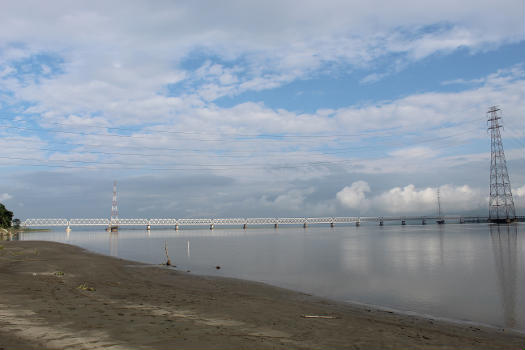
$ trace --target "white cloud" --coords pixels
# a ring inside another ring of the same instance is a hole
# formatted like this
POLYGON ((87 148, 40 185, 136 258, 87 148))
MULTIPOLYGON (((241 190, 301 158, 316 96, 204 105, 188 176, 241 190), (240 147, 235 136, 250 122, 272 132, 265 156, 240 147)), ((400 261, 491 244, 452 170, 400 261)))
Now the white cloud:
POLYGON ((346 186, 340 191, 336 195, 337 199, 343 206, 354 209, 366 209, 368 206, 368 201, 366 198, 366 193, 370 192, 370 188, 367 182, 363 181, 358 181, 353 183, 350 187, 346 186))
POLYGON ((516 195, 520 197, 524 197, 525 195, 525 185, 523 186, 522 186, 518 188, 513 190, 516 195))
POLYGON ((513 197, 515 205, 515 207, 521 208, 525 208, 525 185, 515 189, 512 189, 513 197))
MULTIPOLYGON (((496 101, 504 109, 505 121, 514 125, 518 125, 523 107, 522 97, 525 92, 523 85, 524 70, 520 65, 507 69, 501 70, 486 77, 483 85, 478 87, 454 93, 434 92, 410 95, 406 97, 391 101, 375 102, 369 105, 344 107, 337 110, 334 116, 341 128, 350 129, 358 125, 361 130, 373 130, 379 127, 386 128, 400 128, 406 132, 424 129, 436 128, 446 123, 456 124, 469 121, 469 127, 478 125, 482 127, 486 126, 476 120, 483 121, 489 101, 496 101)), ((457 130, 465 130, 465 126, 463 126, 457 130)))
MULTIPOLYGON (((4 4, 0 18, 0 42, 8 44, 0 58, 0 63, 42 52, 56 52, 65 58, 64 71, 71 88, 76 89, 80 83, 91 81, 96 89, 126 88, 127 95, 134 99, 130 90, 145 88, 149 93, 156 92, 161 84, 178 82, 180 74, 177 64, 194 53, 215 57, 228 61, 242 61, 243 69, 227 68, 220 64, 210 64, 210 71, 202 77, 208 85, 217 82, 218 92, 213 88, 203 96, 210 100, 222 95, 269 88, 308 76, 328 63, 356 66, 368 66, 376 59, 393 53, 402 54, 405 60, 418 60, 437 52, 448 52, 464 47, 474 50, 493 48, 501 44, 523 40, 523 26, 522 5, 515 1, 482 3, 472 0, 460 2, 426 1, 424 7, 417 1, 386 2, 382 1, 357 2, 353 1, 272 1, 243 3, 231 1, 196 3, 159 3, 153 6, 147 1, 130 2, 124 1, 76 3, 49 2, 44 9, 39 2, 28 2, 4 4), (34 13, 28 12, 27 7, 39 8, 34 13), (485 18, 491 18, 489 26, 485 18), (23 43, 14 46, 8 43, 23 43)), ((364 81, 378 80, 385 73, 371 73, 364 81)))
POLYGON ((382 79, 386 74, 375 73, 371 73, 360 80, 360 83, 363 84, 371 84, 376 82, 382 79))
MULTIPOLYGON (((402 188, 397 187, 383 193, 373 199, 375 206, 381 209, 385 212, 399 214, 408 214, 412 213, 429 214, 437 214, 437 188, 430 187, 418 189, 413 185, 408 185, 402 188)), ((473 189, 467 185, 460 186, 444 185, 439 187, 440 191, 441 207, 443 212, 450 214, 462 211, 474 210, 478 209, 486 204, 486 198, 479 190, 473 189)))
MULTIPOLYGON (((343 206, 354 209, 360 209, 373 215, 391 214, 406 215, 416 214, 427 215, 437 215, 438 208, 437 201, 437 188, 430 187, 422 188, 417 188, 412 184, 402 187, 395 187, 391 189, 374 196, 368 197, 365 195, 371 190, 367 182, 363 181, 358 181, 353 183, 351 187, 344 187, 341 191, 337 193, 336 198, 343 206)), ((460 186, 446 185, 439 186, 442 212, 444 213, 453 214, 464 211, 477 210, 487 205, 487 198, 478 189, 474 189, 467 185, 460 186)))
POLYGON ((283 193, 279 193, 274 199, 269 199, 267 195, 263 195, 261 199, 261 203, 266 206, 274 207, 281 210, 292 211, 299 211, 304 208, 305 202, 306 197, 315 190, 311 188, 307 188, 305 189, 291 189, 283 193))
MULTIPOLYGON (((509 129, 522 130, 524 83, 523 66, 518 66, 475 80, 468 90, 451 93, 418 93, 396 99, 302 113, 270 108, 262 103, 248 102, 223 108, 212 102, 218 98, 278 87, 298 79, 306 79, 320 72, 361 69, 369 70, 362 83, 372 83, 414 61, 436 53, 449 53, 462 47, 472 52, 494 49, 501 44, 523 40, 522 4, 515 1, 485 2, 474 1, 354 1, 288 1, 241 2, 228 0, 219 2, 163 2, 93 1, 88 3, 66 2, 12 2, 3 4, 0 14, 0 75, 1 107, 14 107, 22 116, 35 115, 38 125, 51 132, 41 139, 25 128, 1 130, 0 146, 9 156, 42 160, 36 165, 59 164, 77 160, 113 163, 122 176, 133 172, 120 164, 146 172, 166 169, 216 173, 247 182, 278 180, 283 182, 319 178, 338 172, 369 174, 420 174, 485 159, 487 154, 471 148, 450 152, 457 144, 487 138, 484 119, 487 104, 497 103, 503 107, 505 122, 509 129), (15 74, 21 61, 35 61, 44 75, 28 74, 27 79, 17 79, 15 74), (379 73, 373 70, 392 54, 399 58, 379 73), (291 134, 295 137, 256 138, 260 134, 291 134), (58 59, 56 64, 38 59, 43 53, 58 59), (57 131, 80 131, 91 135, 64 134, 57 131), (110 134, 126 134, 134 137, 114 137, 110 134), (70 142, 76 145, 65 146, 60 142, 70 142)), ((321 203, 315 208, 308 201, 308 192, 287 189, 267 200, 270 205, 293 208, 306 208, 319 213, 333 210, 333 203, 321 203)), ((356 204, 347 198, 366 198, 367 190, 349 186, 343 197, 351 206, 356 204)), ((35 165, 2 157, 1 165, 35 165)), ((14 126, 32 126, 20 119, 14 126)))
MULTIPOLYGON (((50 148, 62 148, 55 141, 79 144, 73 148, 49 152, 34 150, 47 145, 36 137, 28 138, 22 129, 17 138, 16 130, 6 130, 0 142, 6 152, 27 158, 99 161, 149 169, 179 168, 204 169, 209 165, 209 171, 238 178, 267 179, 270 175, 289 180, 326 176, 336 169, 363 174, 421 174, 487 160, 489 148, 485 124, 486 101, 498 101, 504 108, 504 121, 508 130, 522 130, 511 126, 521 125, 524 88, 522 68, 515 67, 486 77, 482 86, 456 93, 428 93, 411 95, 400 99, 361 106, 319 110, 315 113, 302 114, 281 109, 271 109, 261 103, 248 102, 225 108, 190 97, 147 96, 143 99, 130 100, 124 92, 114 95, 110 90, 92 95, 84 101, 80 90, 75 92, 64 81, 54 80, 39 86, 23 88, 18 92, 39 102, 30 112, 44 111, 40 124, 46 128, 99 134, 95 135, 56 134, 50 148), (131 133, 103 128, 111 126, 121 126, 134 129, 133 138, 107 136, 108 134, 131 133), (472 152, 470 148, 462 146, 474 140, 487 142, 486 152, 472 152), (268 139, 249 137, 261 134, 291 134, 299 137, 268 139), (306 135, 337 135, 341 134, 357 135, 346 137, 310 137, 306 135), (112 155, 106 152, 139 154, 134 156, 112 155), (95 155, 81 154, 83 150, 102 152, 95 155), (156 126, 142 128, 144 121, 150 122, 156 126), (169 134, 165 131, 183 132, 180 134, 169 134), (62 104, 62 91, 67 100, 62 104), (140 152, 149 155, 140 158, 140 152)), ((523 150, 516 151, 505 142, 507 159, 523 159, 523 150)), ((23 121, 18 121, 16 126, 24 126, 23 121)), ((3 165, 9 161, 0 159, 3 165)), ((9 164, 18 162, 10 159, 9 164)))
POLYGON ((6 201, 13 198, 14 197, 7 193, 1 193, 0 196, 0 201, 6 201))
POLYGON ((466 80, 461 78, 460 78, 458 79, 449 80, 441 82, 442 85, 474 85, 482 83, 486 80, 481 78, 477 79, 466 80))
POLYGON ((436 192, 433 188, 428 188, 420 190, 417 190, 414 185, 408 185, 402 188, 399 187, 393 188, 388 191, 381 194, 374 199, 375 203, 389 213, 408 213, 426 211, 436 208, 436 192))
MULTIPOLYGON (((72 122, 72 116, 96 120, 97 125, 139 125, 145 122, 177 123, 178 127, 195 129, 193 123, 200 124, 198 118, 206 114, 220 115, 207 130, 216 130, 218 125, 239 129, 228 124, 228 114, 238 114, 242 108, 219 109, 208 102, 223 96, 230 96, 249 90, 269 89, 308 75, 322 68, 323 64, 367 65, 375 59, 393 52, 404 52, 415 60, 438 50, 450 50, 465 45, 472 48, 482 46, 483 41, 502 42, 521 39, 523 18, 514 12, 518 6, 512 2, 495 5, 489 3, 477 4, 473 10, 464 4, 431 2, 422 7, 416 2, 369 4, 336 1, 328 2, 301 2, 300 11, 294 1, 242 4, 226 1, 219 6, 212 2, 202 6, 191 4, 168 4, 149 6, 144 1, 121 7, 119 3, 63 4, 51 3, 36 16, 25 11, 25 6, 14 4, 6 5, 0 16, 0 34, 5 48, 0 56, 0 64, 40 53, 44 47, 64 58, 63 73, 30 85, 9 79, 0 80, 0 85, 13 92, 15 102, 26 101, 34 104, 27 112, 44 114, 46 120, 72 122), (203 56, 207 60, 192 71, 178 66, 183 59, 203 56), (184 92, 173 96, 167 91, 167 84, 192 83, 184 92), (473 14, 491 13, 492 26, 473 14), (260 26, 261 13, 271 17, 271 25, 260 26), (217 57, 219 61, 234 61, 231 65, 212 61, 209 57, 217 57), (15 48, 9 42, 23 42, 15 48), (2 26, 10 29, 2 32, 2 26)), ((275 130, 300 132, 315 129, 328 133, 344 129, 354 132, 381 127, 401 127, 407 130, 416 130, 424 126, 430 127, 484 113, 485 101, 494 100, 509 109, 521 108, 522 81, 509 81, 509 75, 500 72, 479 89, 459 94, 418 94, 398 100, 364 106, 340 108, 332 114, 333 120, 319 114, 308 116, 265 110, 266 116, 277 115, 262 126, 276 125, 275 130)), ((237 120, 241 120, 252 129, 260 129, 259 117, 262 109, 254 105, 244 105, 257 112, 257 116, 248 113, 237 120)), ((371 73, 364 81, 380 79, 383 73, 371 73)))
POLYGON ((426 159, 435 157, 439 152, 429 147, 421 146, 415 146, 417 147, 402 148, 389 152, 389 155, 393 157, 411 159, 417 159, 420 161, 426 160, 426 159))

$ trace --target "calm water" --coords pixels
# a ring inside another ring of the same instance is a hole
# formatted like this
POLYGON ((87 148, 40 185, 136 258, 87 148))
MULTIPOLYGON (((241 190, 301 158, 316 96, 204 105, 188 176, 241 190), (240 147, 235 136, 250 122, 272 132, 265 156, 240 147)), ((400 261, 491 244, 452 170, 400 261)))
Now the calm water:
POLYGON ((181 270, 189 270, 193 273, 234 277, 264 282, 337 300, 377 305, 402 311, 486 324, 524 331, 524 247, 525 225, 497 226, 482 224, 447 224, 449 225, 403 226, 320 227, 311 226, 306 229, 294 227, 283 228, 215 229, 154 230, 149 233, 142 230, 122 230, 118 233, 106 233, 102 228, 88 231, 75 228, 68 235, 62 230, 22 234, 21 240, 47 240, 70 243, 96 252, 149 263, 157 264, 165 261, 164 245, 167 241, 171 261, 181 270))

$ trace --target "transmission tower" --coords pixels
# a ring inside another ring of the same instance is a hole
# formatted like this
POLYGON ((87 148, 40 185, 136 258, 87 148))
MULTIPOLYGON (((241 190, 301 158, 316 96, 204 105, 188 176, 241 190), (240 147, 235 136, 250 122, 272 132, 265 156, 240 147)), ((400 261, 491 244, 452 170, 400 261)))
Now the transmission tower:
POLYGON ((117 181, 114 181, 113 186, 113 197, 112 202, 111 215, 109 227, 109 231, 117 231, 119 222, 118 220, 118 216, 117 195, 117 181))
POLYGON ((489 217, 489 222, 500 223, 507 223, 515 220, 515 210, 514 203, 511 191, 511 187, 507 169, 505 156, 501 136, 500 129, 503 126, 499 123, 501 119, 500 110, 497 106, 491 106, 487 113, 489 116, 487 121, 491 136, 491 156, 490 179, 489 217))

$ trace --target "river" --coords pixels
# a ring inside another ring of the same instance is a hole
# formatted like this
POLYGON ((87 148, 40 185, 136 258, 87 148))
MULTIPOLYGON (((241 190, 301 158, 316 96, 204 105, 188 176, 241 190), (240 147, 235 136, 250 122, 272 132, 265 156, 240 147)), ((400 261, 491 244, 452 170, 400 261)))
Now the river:
POLYGON ((525 225, 452 224, 438 225, 381 225, 365 224, 361 226, 337 226, 333 228, 324 226, 294 227, 251 227, 246 230, 238 228, 218 228, 212 231, 207 228, 184 229, 177 231, 169 229, 146 231, 142 228, 121 230, 117 233, 109 233, 100 228, 85 229, 73 227, 73 231, 67 234, 63 228, 47 232, 30 232, 19 235, 21 240, 48 240, 73 244, 95 252, 158 265, 166 261, 165 246, 174 265, 180 270, 198 274, 233 277, 263 282, 340 301, 366 304, 402 312, 507 328, 525 332, 524 319, 524 247, 525 225))

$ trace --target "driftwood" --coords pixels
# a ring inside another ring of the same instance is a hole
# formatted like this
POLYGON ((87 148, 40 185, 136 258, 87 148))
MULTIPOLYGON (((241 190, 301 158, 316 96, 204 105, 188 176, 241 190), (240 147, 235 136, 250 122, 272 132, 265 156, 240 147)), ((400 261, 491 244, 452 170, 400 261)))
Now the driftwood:
POLYGON ((340 318, 336 316, 322 315, 301 315, 301 317, 306 318, 311 318, 328 319, 335 319, 340 318))

